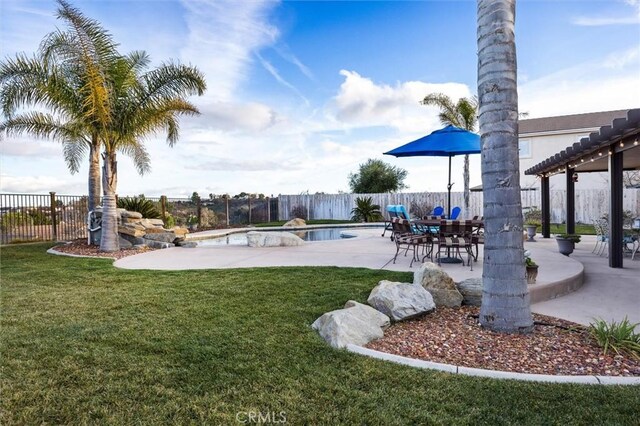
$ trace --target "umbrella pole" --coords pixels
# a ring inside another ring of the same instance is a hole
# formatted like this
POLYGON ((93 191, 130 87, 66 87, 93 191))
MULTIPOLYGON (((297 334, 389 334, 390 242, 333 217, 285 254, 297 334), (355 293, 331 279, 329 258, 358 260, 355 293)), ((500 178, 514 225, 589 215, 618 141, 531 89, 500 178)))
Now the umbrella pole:
POLYGON ((448 183, 447 187, 448 191, 447 206, 447 218, 451 218, 451 190, 452 186, 451 179, 451 166, 452 156, 449 156, 449 160, 448 179, 448 183))

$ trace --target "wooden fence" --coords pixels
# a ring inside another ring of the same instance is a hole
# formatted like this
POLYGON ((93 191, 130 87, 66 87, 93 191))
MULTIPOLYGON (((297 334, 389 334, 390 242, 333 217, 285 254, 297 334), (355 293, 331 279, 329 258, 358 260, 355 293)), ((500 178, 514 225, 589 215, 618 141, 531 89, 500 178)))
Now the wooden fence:
MULTIPOLYGON (((328 194, 306 195, 279 195, 278 200, 279 220, 285 220, 290 219, 294 210, 305 213, 309 219, 328 219, 345 220, 349 219, 357 197, 372 197, 374 203, 380 205, 383 210, 388 204, 403 204, 412 216, 421 216, 428 213, 436 206, 446 207, 447 192, 433 192, 431 193, 394 193, 372 194, 328 194)), ((609 190, 576 190, 576 221, 580 223, 591 223, 609 211, 609 190)), ((550 195, 551 201, 551 222, 556 223, 562 223, 566 221, 566 190, 552 190, 550 195)), ((630 210, 634 216, 640 215, 640 189, 624 189, 623 210, 630 210)), ((460 217, 482 216, 483 192, 471 192, 469 212, 462 212, 460 217)), ((522 191, 521 196, 523 208, 541 207, 540 191, 522 191)), ((451 197, 452 206, 463 206, 463 194, 459 192, 452 192, 451 197)))

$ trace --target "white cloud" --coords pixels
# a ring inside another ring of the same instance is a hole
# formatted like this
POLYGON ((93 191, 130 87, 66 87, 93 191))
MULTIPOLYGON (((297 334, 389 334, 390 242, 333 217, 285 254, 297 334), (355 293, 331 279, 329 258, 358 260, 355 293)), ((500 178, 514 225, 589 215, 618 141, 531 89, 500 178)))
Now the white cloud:
POLYGON ((182 3, 186 10, 186 20, 189 33, 186 44, 181 53, 181 57, 188 61, 197 60, 197 65, 207 76, 208 90, 204 97, 227 101, 231 99, 238 84, 245 79, 253 52, 274 43, 278 36, 278 29, 268 24, 268 14, 278 3, 271 1, 252 1, 239 3, 233 0, 183 0, 182 3))
MULTIPOLYGON (((6 174, 0 174, 0 192, 13 193, 47 193, 50 191, 62 192, 69 191, 78 191, 79 189, 77 184, 52 176, 13 176, 6 174)), ((86 188, 83 192, 82 193, 86 192, 86 188)))
POLYGON ((572 19, 572 24, 580 26, 599 26, 622 25, 627 25, 640 24, 640 0, 624 0, 628 5, 634 9, 632 13, 626 16, 599 16, 595 17, 591 16, 580 16, 572 19))
POLYGON ((299 96, 304 102, 308 107, 309 102, 302 94, 297 88, 283 78, 275 67, 268 61, 263 58, 260 54, 256 52, 256 56, 259 60, 263 67, 273 76, 276 81, 285 87, 289 89, 299 96))
POLYGON ((448 83, 436 84, 417 81, 400 82, 393 86, 385 84, 378 84, 354 71, 343 70, 339 73, 345 77, 333 104, 335 119, 342 123, 360 126, 390 126, 404 132, 418 132, 427 129, 435 130, 439 126, 438 109, 434 107, 427 107, 420 104, 421 100, 430 93, 443 93, 456 100, 462 97, 470 97, 471 93, 467 85, 456 83, 448 83))
POLYGON ((48 141, 40 143, 39 142, 27 141, 20 139, 3 140, 0 144, 0 155, 3 157, 32 157, 49 158, 52 156, 61 155, 62 151, 61 146, 48 141))
POLYGON ((229 102, 211 102, 201 106, 202 116, 195 120, 192 120, 193 125, 198 126, 204 125, 226 131, 262 131, 273 126, 284 118, 278 115, 276 111, 264 104, 252 102, 247 103, 229 102))
POLYGON ((640 98, 640 76, 637 71, 640 66, 640 55, 637 47, 626 51, 615 52, 604 58, 600 58, 549 74, 540 78, 530 80, 519 86, 519 96, 520 110, 529 112, 531 118, 549 116, 631 108, 637 108, 640 98))

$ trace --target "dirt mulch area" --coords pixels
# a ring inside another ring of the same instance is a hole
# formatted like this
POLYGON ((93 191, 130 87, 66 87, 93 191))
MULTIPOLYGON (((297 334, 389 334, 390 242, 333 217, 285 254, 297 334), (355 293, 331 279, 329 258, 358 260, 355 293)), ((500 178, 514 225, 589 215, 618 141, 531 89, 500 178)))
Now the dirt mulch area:
POLYGON ((479 313, 479 307, 464 306, 459 308, 439 308, 434 312, 416 319, 397 323, 387 329, 383 338, 369 343, 367 347, 379 351, 413 358, 454 365, 485 369, 537 374, 568 375, 640 376, 640 361, 629 356, 618 355, 610 350, 604 355, 601 348, 590 337, 585 326, 547 316, 534 314, 535 327, 531 334, 525 335, 496 333, 480 327, 477 317, 479 313))
POLYGON ((147 247, 141 248, 122 249, 117 252, 108 253, 99 251, 99 246, 88 245, 86 239, 78 239, 66 244, 53 247, 56 251, 70 254, 95 257, 110 258, 120 259, 129 256, 155 250, 155 249, 147 247))

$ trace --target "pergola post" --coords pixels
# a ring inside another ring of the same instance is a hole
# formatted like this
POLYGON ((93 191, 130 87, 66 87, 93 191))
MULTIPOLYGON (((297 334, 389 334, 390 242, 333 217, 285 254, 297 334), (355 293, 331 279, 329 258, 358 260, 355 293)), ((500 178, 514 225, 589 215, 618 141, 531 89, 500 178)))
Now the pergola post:
POLYGON ((550 238, 550 193, 549 176, 543 175, 541 178, 541 192, 542 230, 542 234, 543 238, 550 238))
POLYGON ((566 183, 566 234, 575 234, 575 184, 573 180, 575 169, 569 167, 568 163, 565 167, 566 183))
POLYGON ((609 157, 610 204, 609 219, 609 226, 610 230, 609 241, 609 266, 613 268, 622 268, 623 266, 623 187, 623 152, 614 152, 609 157))

